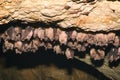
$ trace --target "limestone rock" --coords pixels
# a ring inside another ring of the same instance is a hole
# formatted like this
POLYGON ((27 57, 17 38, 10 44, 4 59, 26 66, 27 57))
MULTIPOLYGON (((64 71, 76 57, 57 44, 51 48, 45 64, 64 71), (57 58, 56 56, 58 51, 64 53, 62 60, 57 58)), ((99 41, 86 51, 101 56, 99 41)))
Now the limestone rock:
POLYGON ((4 0, 6 1, 2 0, 0 2, 0 24, 4 24, 14 20, 20 20, 26 22, 36 22, 34 21, 46 23, 52 22, 56 22, 56 25, 58 25, 63 28, 76 27, 82 29, 86 31, 104 31, 119 30, 120 28, 120 11, 119 6, 120 8, 120 2, 116 1, 112 2, 113 1, 98 1, 94 3, 90 2, 80 2, 80 3, 70 0, 59 0, 61 1, 55 0, 4 0))

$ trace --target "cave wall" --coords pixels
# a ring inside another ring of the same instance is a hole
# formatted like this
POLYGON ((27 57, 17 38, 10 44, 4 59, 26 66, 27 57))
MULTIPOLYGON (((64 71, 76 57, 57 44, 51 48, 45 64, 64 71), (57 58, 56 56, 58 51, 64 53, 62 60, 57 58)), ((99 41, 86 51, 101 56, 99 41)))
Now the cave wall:
MULTIPOLYGON (((27 35, 24 34, 22 40, 24 40, 23 38, 31 34, 34 34, 30 31, 35 27, 37 28, 42 27, 43 30, 47 30, 44 28, 58 28, 64 31, 61 33, 64 35, 66 34, 65 32, 69 32, 70 31, 66 29, 76 30, 79 33, 81 31, 86 34, 91 33, 97 35, 97 33, 108 34, 112 32, 116 34, 115 35, 119 36, 120 24, 120 11, 119 6, 120 8, 120 2, 118 1, 84 1, 74 0, 76 1, 68 0, 59 0, 61 1, 55 0, 1 0, 0 3, 0 27, 3 28, 3 29, 0 30, 1 35, 0 39, 1 37, 6 44, 7 45, 10 43, 5 41, 11 40, 9 41, 14 42, 16 42, 17 41, 8 37, 11 36, 14 37, 14 34, 12 34, 18 27, 22 28, 23 32, 26 30, 27 35), (10 35, 8 34, 12 31, 13 31, 10 35), (38 23, 36 27, 35 25, 37 24, 35 23, 38 23), (6 26, 7 24, 7 28, 6 30, 6 26), (28 25, 29 25, 31 27, 28 27, 28 25), (8 36, 7 38, 6 36, 7 34, 8 36), (5 30, 2 30, 4 29, 5 26, 5 30), (31 25, 28 24, 33 24, 31 25), (12 26, 11 24, 12 22, 12 26)), ((114 68, 110 68, 108 64, 109 62, 105 60, 104 64, 99 68, 97 68, 99 71, 104 73, 104 74, 112 79, 120 79, 119 74, 119 66, 118 66, 114 68)), ((77 59, 82 60, 88 64, 93 65, 90 60, 92 59, 88 56, 89 57, 85 57, 85 59, 81 59, 76 57, 77 59)), ((118 38, 117 41, 118 46, 115 45, 115 48, 116 46, 118 50, 119 48, 118 38)), ((67 49, 67 53, 70 53, 70 51, 71 50, 67 49)), ((74 56, 72 55, 66 55, 69 57, 74 56)), ((112 49, 113 52, 117 50, 113 49, 112 49)), ((97 52, 93 50, 92 53, 97 52)), ((30 36, 26 38, 28 40, 30 36)), ((52 39, 52 38, 48 36, 48 38, 52 39)), ((50 31, 52 30, 48 30, 48 32, 50 31)), ((98 35, 98 37, 100 36, 102 35, 98 35)), ((60 39, 57 41, 61 41, 60 39)), ((114 42, 117 40, 113 40, 114 42)), ((113 54, 111 53, 111 55, 115 55, 113 54)), ((117 57, 119 56, 117 53, 117 57)), ((118 62, 116 63, 119 63, 119 59, 118 62)), ((67 33, 68 36, 69 33, 67 33)), ((12 45, 13 47, 12 43, 10 46, 12 45)), ((113 35, 112 38, 114 35, 113 33, 113 35)))

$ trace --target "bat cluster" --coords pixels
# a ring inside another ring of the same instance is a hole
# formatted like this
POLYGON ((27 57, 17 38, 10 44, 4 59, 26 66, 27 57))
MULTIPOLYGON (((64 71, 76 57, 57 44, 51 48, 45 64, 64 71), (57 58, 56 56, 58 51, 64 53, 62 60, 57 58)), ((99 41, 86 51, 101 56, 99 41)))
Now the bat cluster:
POLYGON ((85 52, 86 50, 89 51, 91 58, 95 60, 99 60, 104 59, 104 58, 106 54, 106 48, 107 50, 110 45, 111 47, 107 54, 109 61, 111 61, 111 62, 119 59, 120 57, 120 36, 117 34, 113 32, 105 33, 95 33, 97 34, 83 32, 74 30, 63 30, 59 28, 54 28, 48 27, 43 28, 39 27, 36 28, 28 26, 26 28, 18 27, 10 27, 2 34, 1 38, 2 38, 4 42, 3 43, 3 52, 5 52, 8 50, 15 50, 15 52, 20 54, 24 52, 36 52, 40 47, 44 47, 46 50, 49 49, 53 49, 54 52, 56 52, 56 54, 62 54, 66 55, 67 58, 70 59, 74 57, 74 51, 76 50, 80 52, 85 52))

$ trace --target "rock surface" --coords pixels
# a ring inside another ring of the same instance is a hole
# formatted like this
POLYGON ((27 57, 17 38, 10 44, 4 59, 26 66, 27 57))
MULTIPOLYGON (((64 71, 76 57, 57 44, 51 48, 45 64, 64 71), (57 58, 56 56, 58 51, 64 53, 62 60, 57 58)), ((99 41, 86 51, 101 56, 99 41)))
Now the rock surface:
POLYGON ((34 22, 38 21, 39 22, 50 23, 48 22, 52 23, 56 22, 56 25, 58 25, 63 28, 76 27, 82 29, 86 31, 102 31, 119 30, 120 28, 120 11, 119 6, 120 8, 120 2, 116 1, 112 2, 113 1, 106 1, 88 2, 90 3, 84 2, 79 2, 81 3, 74 2, 70 0, 59 0, 61 1, 55 0, 4 0, 6 1, 2 0, 0 2, 0 24, 4 24, 14 20, 19 20, 27 22, 34 22))
MULTIPOLYGON (((53 49, 57 54, 62 53, 63 53, 60 47, 60 45, 64 44, 65 45, 68 40, 67 38, 69 33, 67 33, 66 29, 70 28, 73 30, 74 28, 74 30, 71 34, 71 38, 75 43, 75 39, 76 39, 81 43, 86 46, 89 47, 87 44, 83 44, 82 42, 86 42, 84 39, 88 38, 84 36, 87 34, 82 35, 84 32, 88 34, 88 32, 91 32, 96 35, 94 36, 96 40, 101 43, 96 43, 98 49, 98 45, 104 44, 108 42, 106 36, 102 35, 107 33, 108 35, 110 45, 106 45, 104 46, 110 47, 111 43, 113 45, 112 46, 116 47, 111 49, 109 57, 111 61, 113 61, 114 64, 114 60, 118 59, 120 55, 120 45, 119 40, 120 34, 118 33, 120 30, 120 11, 119 6, 120 8, 120 2, 118 1, 96 1, 98 2, 92 1, 91 2, 83 1, 81 2, 77 0, 71 1, 73 0, 21 0, 0 0, 0 25, 2 25, 2 27, 0 28, 4 27, 4 24, 8 24, 9 22, 16 21, 20 21, 26 24, 39 22, 44 23, 47 25, 51 25, 51 23, 55 25, 56 26, 47 26, 51 28, 47 29, 41 29, 41 24, 38 27, 40 28, 33 30, 34 26, 30 27, 28 26, 26 27, 22 26, 23 29, 21 31, 20 26, 16 28, 16 24, 14 27, 8 26, 11 28, 6 29, 5 33, 1 29, 0 32, 1 33, 3 32, 4 34, 2 34, 5 37, 1 37, 0 33, 0 39, 1 38, 3 38, 5 46, 3 47, 4 51, 9 50, 15 49, 16 53, 28 52, 31 50, 35 51, 38 50, 38 46, 42 46, 46 45, 46 48, 51 49, 54 40, 51 45, 50 41, 52 41, 54 36, 57 42, 58 39, 61 44, 59 44, 55 45, 53 49), (53 34, 52 28, 59 27, 62 31, 63 29, 62 34, 59 34, 60 30, 59 29, 55 37, 53 34), (38 39, 33 38, 37 36, 40 40, 44 40, 43 42, 39 42, 38 39), (114 33, 112 34, 108 34, 112 32, 115 32, 117 36, 114 36, 114 33), (32 44, 28 41, 31 41, 31 37, 33 39, 32 44), (80 30, 84 31, 83 32, 81 37, 81 33, 80 30), (43 43, 46 39, 47 44, 43 43), (77 31, 79 28, 79 37, 77 31), (18 36, 22 33, 22 37, 18 36), (23 42, 29 42, 29 44, 25 43, 23 42), (99 34, 97 34, 93 32, 97 32, 99 34), (30 49, 32 45, 33 49, 30 49), (116 53, 116 49, 117 47, 117 55, 116 53), (43 35, 47 35, 48 36, 43 36, 43 35), (24 46, 24 47, 21 46, 25 45, 24 46), (51 34, 53 35, 48 35, 51 34)), ((120 80, 119 74, 120 75, 119 69, 120 71, 120 66, 114 69, 108 67, 108 64, 106 67, 106 60, 101 68, 96 68, 101 72, 102 72, 107 76, 112 79, 120 80)), ((106 54, 103 50, 104 50, 103 45, 102 46, 102 51, 101 49, 95 50, 91 50, 91 57, 92 57, 96 60, 103 59, 106 54), (95 58, 94 56, 94 52, 96 56, 95 58)), ((65 53, 68 58, 73 58, 73 51, 69 49, 66 49, 66 53, 65 53)), ((88 43, 95 44, 92 40, 93 40, 93 36, 88 35, 92 37, 88 39, 88 43)), ((74 46, 76 46, 76 44, 71 42, 67 45, 74 49, 74 46)), ((88 64, 92 65, 89 60, 86 57, 83 61, 87 63, 88 64)), ((84 51, 85 51, 84 47, 81 49, 81 45, 78 45, 77 48, 84 51)), ((118 65, 120 64, 119 60, 117 61, 118 65)), ((93 44, 92 47, 94 46, 93 44)))

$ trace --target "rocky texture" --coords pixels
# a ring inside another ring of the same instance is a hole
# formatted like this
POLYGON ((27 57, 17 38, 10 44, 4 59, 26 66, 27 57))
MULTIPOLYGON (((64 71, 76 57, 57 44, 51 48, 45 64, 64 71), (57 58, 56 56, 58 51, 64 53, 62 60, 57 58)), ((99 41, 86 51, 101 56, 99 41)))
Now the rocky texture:
POLYGON ((118 62, 113 62, 113 63, 109 65, 107 60, 104 60, 104 63, 103 61, 102 66, 100 67, 96 67, 99 66, 100 64, 101 66, 100 62, 101 64, 101 61, 97 61, 93 61, 94 63, 98 66, 96 66, 93 65, 93 63, 91 63, 90 56, 86 55, 86 57, 84 58, 80 58, 77 56, 75 56, 75 58, 88 64, 91 65, 95 68, 102 73, 105 73, 103 74, 110 78, 110 80, 119 80, 120 78, 119 74, 120 76, 120 67, 118 66, 119 64, 120 59, 118 62), (105 67, 108 66, 113 66, 114 64, 114 67, 105 67), (97 64, 98 62, 100 63, 99 64, 97 64), (117 67, 116 68, 116 66, 117 66, 117 67))
MULTIPOLYGON (((110 63, 119 62, 120 54, 120 22, 120 11, 119 6, 120 8, 120 2, 118 1, 93 1, 65 0, 30 0, 1 0, 0 3, 0 19, 1 29, 0 33, 1 45, 3 49, 3 53, 9 50, 14 50, 15 52, 20 54, 26 52, 36 52, 40 47, 44 47, 46 49, 44 50, 51 49, 58 54, 64 54, 69 59, 74 58, 75 51, 80 52, 84 52, 90 55, 91 59, 91 61, 100 61, 107 57, 110 63)), ((118 76, 119 74, 119 67, 118 69, 118 73, 115 69, 111 70, 110 69, 111 74, 107 74, 104 70, 106 67, 105 65, 104 68, 97 69, 103 72, 106 76, 111 77, 114 71, 116 72, 116 75, 113 75, 111 79, 120 79, 118 76)))
POLYGON ((96 3, 93 1, 86 3, 88 2, 79 2, 79 3, 75 1, 74 2, 70 0, 59 0, 61 1, 55 0, 23 0, 5 0, 7 1, 1 0, 0 3, 0 11, 1 9, 0 18, 0 24, 4 24, 14 20, 19 20, 27 22, 34 22, 38 21, 39 22, 50 23, 54 23, 55 21, 56 25, 58 25, 63 28, 74 27, 75 27, 88 31, 102 31, 119 30, 120 28, 120 18, 119 20, 120 14, 119 16, 120 12, 119 6, 120 8, 120 2, 116 1, 112 2, 113 1, 100 1, 102 2, 97 1, 96 3))

